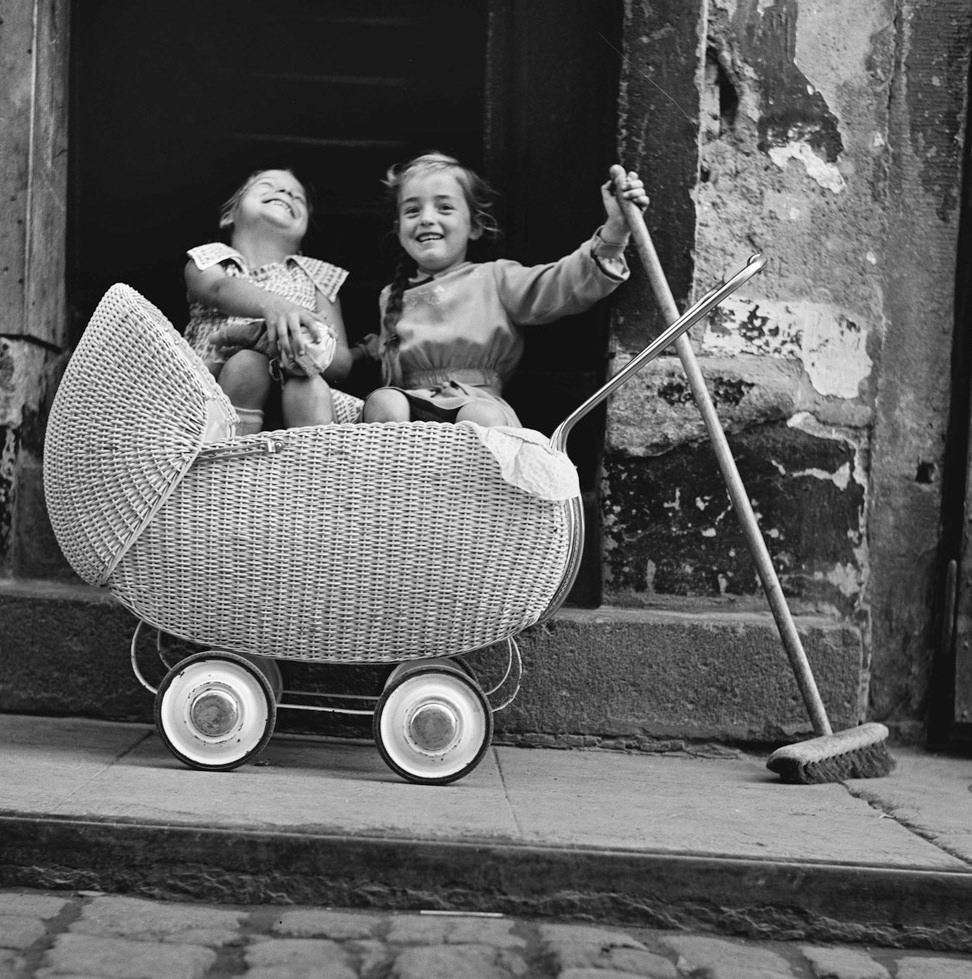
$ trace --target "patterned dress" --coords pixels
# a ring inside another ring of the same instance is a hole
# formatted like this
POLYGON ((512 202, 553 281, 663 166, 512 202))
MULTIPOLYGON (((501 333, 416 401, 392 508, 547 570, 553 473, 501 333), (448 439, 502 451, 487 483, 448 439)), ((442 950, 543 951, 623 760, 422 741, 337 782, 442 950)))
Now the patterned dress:
MULTIPOLYGON (((620 246, 606 243, 597 235, 567 256, 550 264, 527 267, 510 260, 462 264, 443 273, 414 282, 404 293, 401 317, 391 330, 382 327, 380 350, 384 385, 403 391, 411 405, 413 419, 451 421, 460 407, 483 397, 502 407, 506 425, 520 426, 516 413, 502 397, 502 391, 520 361, 524 349, 520 326, 546 323, 585 310, 615 290, 630 274, 620 246)), ((391 287, 385 287, 379 300, 383 319, 391 287)))
MULTIPOLYGON (((242 255, 228 245, 216 242, 188 250, 188 256, 202 272, 218 264, 223 267, 228 275, 242 278, 268 291, 310 310, 316 309, 318 291, 333 303, 348 274, 345 270, 325 262, 300 255, 289 256, 283 262, 273 263, 250 269, 242 255)), ((189 299, 190 318, 185 332, 186 339, 216 376, 228 356, 225 351, 213 343, 213 335, 222 327, 252 322, 252 317, 229 316, 214 307, 189 299)))

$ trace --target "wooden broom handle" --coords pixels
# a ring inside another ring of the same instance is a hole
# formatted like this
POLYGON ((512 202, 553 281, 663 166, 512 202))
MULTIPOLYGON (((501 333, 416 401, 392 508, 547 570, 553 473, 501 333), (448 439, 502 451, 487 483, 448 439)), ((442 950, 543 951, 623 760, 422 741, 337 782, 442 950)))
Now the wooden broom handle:
MULTIPOLYGON (((740 523, 816 735, 829 735, 832 730, 808 660, 734 459, 688 337, 683 334, 675 342, 675 348, 687 377, 691 392, 705 424, 731 501, 740 523)), ((623 197, 621 193, 627 174, 620 165, 614 165, 610 172, 617 194, 617 198, 654 294, 668 325, 679 319, 679 312, 641 212, 637 205, 623 197)))

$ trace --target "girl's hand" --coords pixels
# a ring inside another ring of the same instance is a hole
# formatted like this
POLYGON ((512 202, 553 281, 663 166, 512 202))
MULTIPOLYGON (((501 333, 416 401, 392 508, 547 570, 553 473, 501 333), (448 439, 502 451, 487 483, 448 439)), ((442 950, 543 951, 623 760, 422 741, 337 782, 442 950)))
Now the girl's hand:
POLYGON ((643 211, 648 205, 649 199, 642 181, 636 172, 632 171, 625 173, 620 166, 616 165, 611 168, 611 178, 600 188, 606 215, 606 221, 602 233, 605 240, 613 242, 627 241, 628 227, 617 197, 618 192, 623 199, 633 203, 643 211))
POLYGON ((266 305, 264 316, 271 350, 275 350, 282 360, 289 362, 305 354, 307 339, 319 344, 326 337, 335 338, 334 332, 326 321, 317 313, 276 297, 269 297, 270 301, 266 305))
POLYGON ((336 340, 331 332, 325 332, 322 341, 311 340, 305 327, 302 331, 304 339, 304 354, 297 354, 292 360, 281 354, 280 361, 281 366, 288 374, 297 375, 304 375, 309 377, 325 373, 333 361, 336 347, 336 340))

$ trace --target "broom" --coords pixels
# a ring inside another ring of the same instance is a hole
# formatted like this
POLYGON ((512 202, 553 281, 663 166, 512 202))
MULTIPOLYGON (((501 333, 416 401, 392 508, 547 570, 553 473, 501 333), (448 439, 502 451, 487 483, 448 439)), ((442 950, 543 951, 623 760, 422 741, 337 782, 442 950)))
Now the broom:
MULTIPOLYGON (((880 777, 888 774, 896 765, 885 744, 889 733, 884 725, 872 722, 834 733, 751 505, 688 337, 682 333, 675 342, 675 347, 714 449, 727 490, 756 565, 757 571, 810 718, 815 737, 801 743, 785 746, 771 753, 766 766, 779 775, 784 782, 809 784, 839 781, 846 778, 880 777)), ((620 194, 626 175, 622 167, 615 165, 611 169, 620 205, 656 299, 667 322, 672 323, 679 317, 678 310, 640 209, 620 194)))

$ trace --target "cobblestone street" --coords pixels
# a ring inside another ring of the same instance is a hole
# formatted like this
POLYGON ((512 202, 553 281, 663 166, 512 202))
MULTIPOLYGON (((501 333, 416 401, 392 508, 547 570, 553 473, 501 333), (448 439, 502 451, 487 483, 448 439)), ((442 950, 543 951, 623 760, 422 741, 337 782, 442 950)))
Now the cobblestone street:
POLYGON ((212 979, 235 976, 262 979, 499 979, 522 977, 541 979, 681 979, 972 979, 972 957, 916 950, 839 947, 773 940, 751 941, 708 934, 606 927, 580 922, 567 923, 465 914, 403 913, 280 906, 225 906, 165 902, 91 892, 6 889, 0 893, 0 979, 79 977, 113 979, 212 979))

